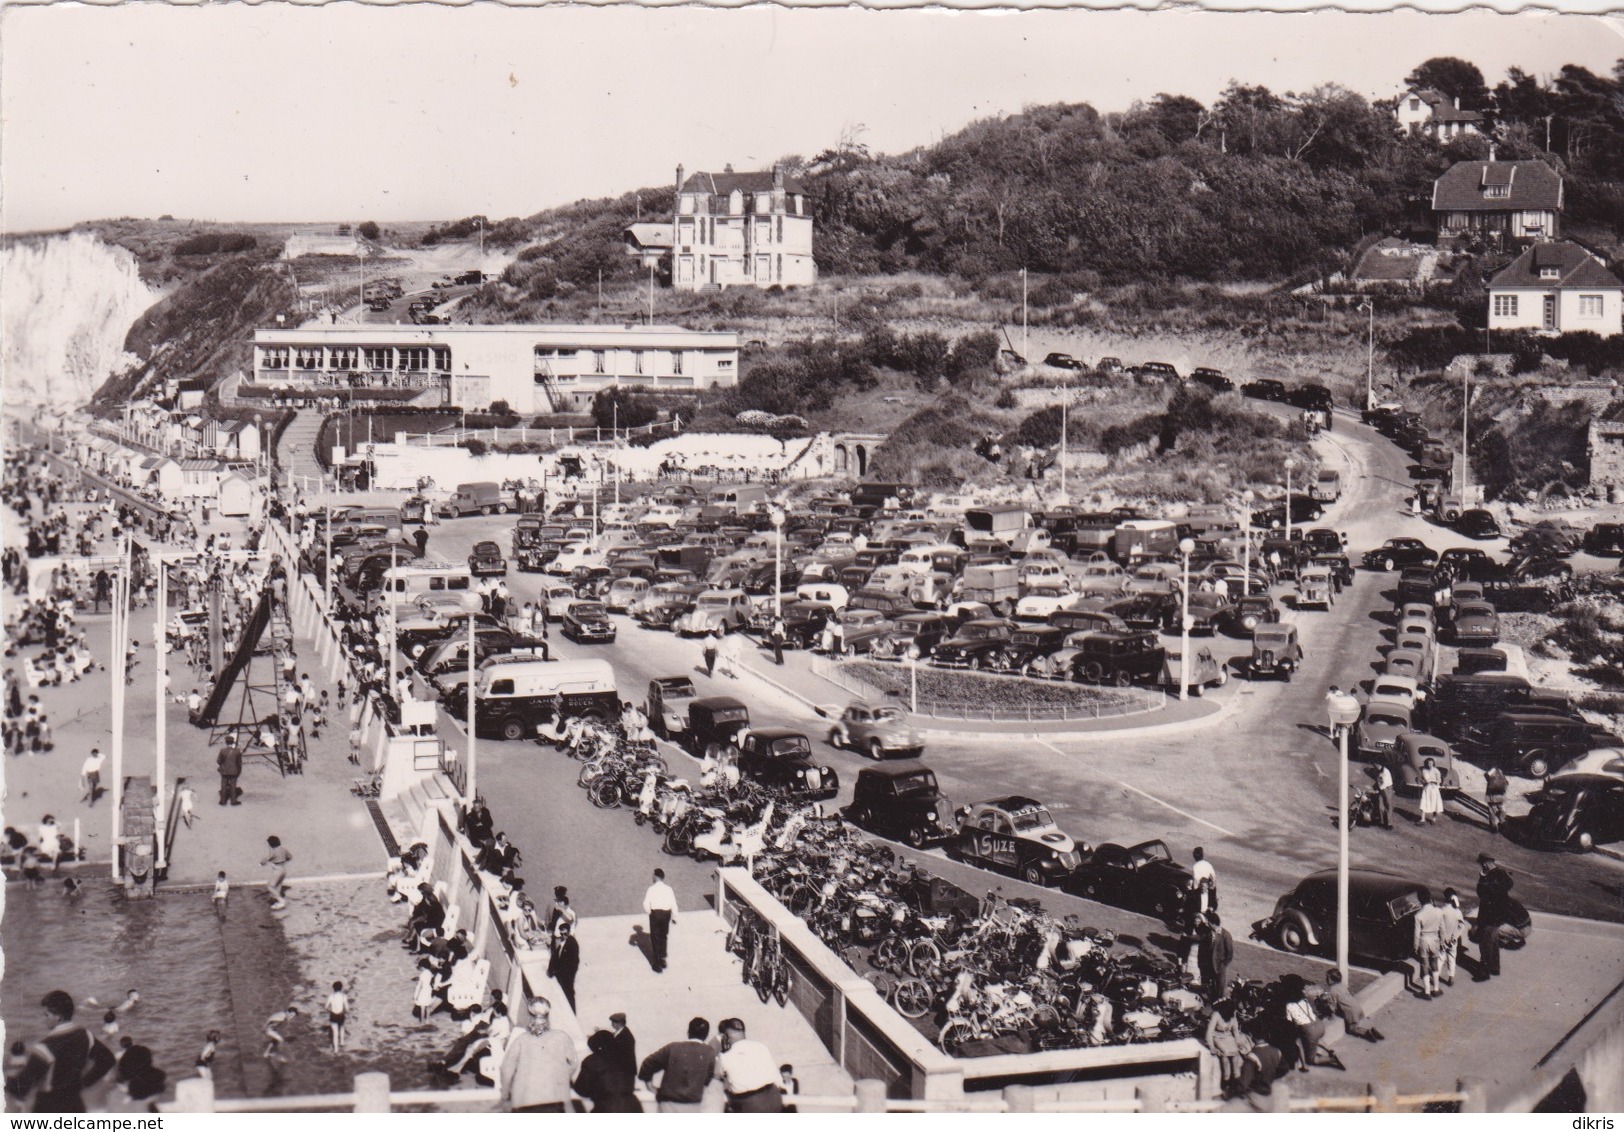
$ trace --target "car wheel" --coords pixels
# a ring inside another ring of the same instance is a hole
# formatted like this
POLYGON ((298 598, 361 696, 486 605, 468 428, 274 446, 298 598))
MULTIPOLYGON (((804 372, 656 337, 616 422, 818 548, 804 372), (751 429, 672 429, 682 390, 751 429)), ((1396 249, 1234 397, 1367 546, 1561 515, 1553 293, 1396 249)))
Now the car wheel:
POLYGON ((1293 918, 1288 916, 1282 919, 1276 929, 1276 942, 1282 950, 1295 954, 1305 953, 1310 946, 1308 937, 1301 924, 1293 918))
POLYGON ((1396 563, 1390 555, 1382 560, 1382 567, 1385 572, 1391 572, 1395 569, 1396 563))
POLYGON ((1047 884, 1043 872, 1034 864, 1026 867, 1021 874, 1021 879, 1029 884, 1046 888, 1047 884))
POLYGON ((866 807, 864 807, 853 811, 852 820, 858 826, 866 829, 871 828, 873 820, 873 816, 871 811, 866 807))
POLYGON ((843 745, 839 729, 831 729, 828 738, 828 744, 837 750, 842 749, 843 745))
POLYGON ((525 737, 525 728, 522 720, 515 718, 510 718, 503 721, 500 732, 503 739, 509 741, 516 741, 525 737))
POLYGON ((420 657, 427 650, 427 645, 423 643, 415 643, 407 647, 407 654, 414 659, 420 657))
POLYGON ((886 752, 881 741, 877 738, 870 740, 868 750, 870 757, 877 761, 882 761, 885 757, 886 752))
POLYGON ((985 657, 978 655, 970 659, 968 667, 973 670, 982 670, 985 666, 985 657))
POLYGON ((492 513, 492 509, 490 505, 485 505, 480 508, 480 512, 482 516, 488 516, 492 513))
POLYGON ((1523 761, 1523 768, 1528 777, 1538 779, 1544 778, 1550 773, 1551 763, 1548 754, 1541 749, 1535 749, 1525 755, 1523 761))
POLYGON ((1261 620, 1256 615, 1250 615, 1242 618, 1241 622, 1241 626, 1244 631, 1248 633, 1254 632, 1261 620))
POLYGON ((1595 844, 1593 835, 1589 831, 1584 831, 1579 834, 1577 841, 1578 847, 1583 851, 1590 851, 1594 849, 1595 844))
POLYGON ((1157 915, 1166 918, 1170 917, 1178 910, 1182 900, 1182 893, 1175 889, 1157 894, 1150 903, 1151 910, 1157 915))
POLYGON ((1132 681, 1132 674, 1125 670, 1120 670, 1113 676, 1113 682, 1117 688, 1125 688, 1131 685, 1132 681))
POLYGON ((907 830, 905 838, 907 844, 917 850, 924 848, 928 840, 925 830, 921 827, 913 826, 907 830))
POLYGON ((1091 684, 1100 684, 1104 677, 1103 665, 1098 662, 1088 662, 1081 671, 1081 675, 1084 681, 1091 684))
POLYGON ((1230 675, 1227 664, 1220 667, 1218 676, 1215 682, 1215 686, 1220 687, 1227 685, 1230 675))

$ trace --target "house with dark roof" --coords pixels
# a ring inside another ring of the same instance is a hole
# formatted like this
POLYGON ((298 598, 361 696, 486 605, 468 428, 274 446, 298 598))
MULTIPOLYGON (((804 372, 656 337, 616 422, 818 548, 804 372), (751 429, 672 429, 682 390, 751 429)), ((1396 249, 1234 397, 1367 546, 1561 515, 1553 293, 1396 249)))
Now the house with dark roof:
POLYGON ((686 290, 717 289, 729 286, 801 286, 816 282, 816 267, 813 258, 813 221, 803 184, 776 165, 768 172, 735 173, 730 165, 721 173, 698 172, 686 177, 682 166, 676 170, 676 203, 671 254, 672 288, 686 290))
POLYGON ((1479 111, 1461 109, 1459 97, 1453 99, 1434 89, 1407 88, 1395 102, 1395 116, 1401 129, 1411 134, 1430 137, 1440 142, 1447 142, 1468 134, 1481 134, 1484 128, 1484 117, 1479 111))
POLYGON ((1559 236, 1560 218, 1564 203, 1562 178, 1553 168, 1539 160, 1502 162, 1494 160, 1491 152, 1491 159, 1456 163, 1434 182, 1432 208, 1441 244, 1475 234, 1485 236, 1502 243, 1508 240, 1553 240, 1559 236))
POLYGON ((1494 277, 1489 285, 1489 330, 1535 330, 1549 335, 1587 331, 1608 338, 1624 332, 1624 284, 1595 256, 1581 246, 1568 241, 1552 241, 1535 244, 1494 277))
POLYGON ((639 222, 631 225, 623 231, 623 239, 627 255, 637 257, 642 268, 653 267, 668 271, 674 231, 672 224, 639 222))

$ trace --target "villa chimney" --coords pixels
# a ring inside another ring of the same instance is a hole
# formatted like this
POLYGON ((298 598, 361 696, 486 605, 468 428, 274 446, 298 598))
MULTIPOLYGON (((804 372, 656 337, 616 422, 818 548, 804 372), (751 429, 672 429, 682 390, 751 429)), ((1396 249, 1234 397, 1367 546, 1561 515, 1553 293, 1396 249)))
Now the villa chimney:
POLYGON ((1491 142, 1489 149, 1489 154, 1488 159, 1490 163, 1496 162, 1496 146, 1491 142))
POLYGON ((1457 111, 1461 109, 1461 101, 1459 96, 1456 96, 1453 101, 1454 107, 1457 111))
POLYGON ((684 165, 680 164, 676 168, 676 191, 680 193, 685 179, 684 174, 684 165))
POLYGON ((784 190, 784 175, 783 166, 779 163, 775 163, 772 168, 772 189, 779 191, 784 190))
POLYGON ((729 163, 724 166, 724 173, 730 175, 735 172, 734 167, 729 163))

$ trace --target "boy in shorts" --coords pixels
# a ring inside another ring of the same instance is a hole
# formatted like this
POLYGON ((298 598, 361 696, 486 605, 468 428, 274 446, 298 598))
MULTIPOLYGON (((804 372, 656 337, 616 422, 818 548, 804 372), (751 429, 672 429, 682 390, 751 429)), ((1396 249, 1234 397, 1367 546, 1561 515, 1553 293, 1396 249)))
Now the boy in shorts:
POLYGON ((345 1034, 345 1024, 348 1007, 348 1001, 342 981, 335 980, 332 985, 332 991, 325 1005, 329 1015, 329 1025, 332 1041, 332 1053, 337 1054, 342 1052, 345 1034))
POLYGON ((290 1005, 286 1010, 275 1012, 268 1018, 264 1030, 268 1043, 262 1055, 265 1060, 287 1060, 286 1055, 280 1051, 286 1040, 277 1027, 299 1016, 298 1007, 290 1005))

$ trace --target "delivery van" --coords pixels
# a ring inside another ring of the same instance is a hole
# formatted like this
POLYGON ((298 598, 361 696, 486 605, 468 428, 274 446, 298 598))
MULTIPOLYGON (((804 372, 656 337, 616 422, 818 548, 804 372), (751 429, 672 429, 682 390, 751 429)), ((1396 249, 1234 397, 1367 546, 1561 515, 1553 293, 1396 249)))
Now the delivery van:
MULTIPOLYGON (((539 660, 506 663, 481 669, 477 673, 474 731, 478 736, 515 740, 533 738, 540 728, 553 722, 557 713, 564 719, 580 716, 608 723, 621 710, 612 666, 601 659, 551 661, 539 660)), ((445 707, 456 718, 467 719, 467 687, 459 686, 447 691, 445 707)))

